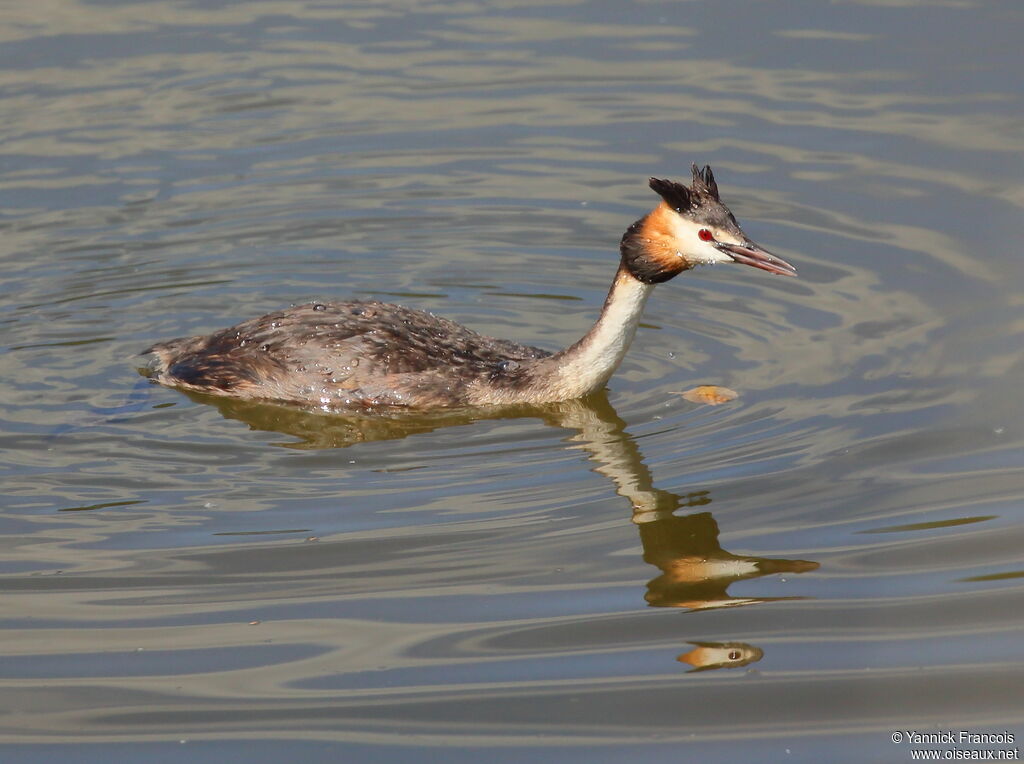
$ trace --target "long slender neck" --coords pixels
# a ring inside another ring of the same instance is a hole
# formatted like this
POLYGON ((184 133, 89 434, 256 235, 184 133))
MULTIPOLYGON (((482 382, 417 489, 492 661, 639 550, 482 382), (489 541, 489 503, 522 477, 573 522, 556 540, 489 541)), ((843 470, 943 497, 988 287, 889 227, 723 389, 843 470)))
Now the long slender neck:
POLYGON ((551 359, 556 365, 559 384, 567 398, 585 395, 602 388, 622 361, 635 334, 646 300, 655 285, 643 283, 629 273, 626 267, 620 264, 598 320, 583 338, 551 359))

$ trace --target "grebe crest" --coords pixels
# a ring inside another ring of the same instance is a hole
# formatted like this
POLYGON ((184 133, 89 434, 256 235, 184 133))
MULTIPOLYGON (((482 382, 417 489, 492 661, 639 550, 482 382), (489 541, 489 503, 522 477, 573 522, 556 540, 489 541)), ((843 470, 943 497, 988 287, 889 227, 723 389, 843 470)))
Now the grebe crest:
POLYGON ((219 396, 293 404, 333 411, 395 407, 415 409, 545 403, 576 398, 601 390, 621 361, 634 335, 647 297, 654 286, 698 265, 735 261, 777 274, 796 276, 795 268, 748 239, 722 200, 711 168, 693 165, 691 185, 651 177, 649 185, 662 199, 652 211, 629 227, 620 242, 620 264, 598 320, 580 341, 557 353, 483 335, 431 313, 374 301, 312 303, 278 311, 214 333, 159 343, 144 351, 155 356, 147 372, 153 381, 172 387, 219 396))

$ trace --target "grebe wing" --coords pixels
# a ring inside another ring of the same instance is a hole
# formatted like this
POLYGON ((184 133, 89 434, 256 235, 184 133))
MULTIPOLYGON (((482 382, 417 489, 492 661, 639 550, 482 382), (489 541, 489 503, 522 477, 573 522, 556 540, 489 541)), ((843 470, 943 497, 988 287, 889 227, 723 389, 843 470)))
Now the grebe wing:
POLYGON ((455 396, 453 383, 480 376, 507 363, 547 357, 547 351, 481 335, 452 321, 424 312, 386 303, 357 301, 338 303, 312 303, 269 314, 205 336, 179 339, 155 345, 148 350, 157 356, 152 376, 162 383, 203 392, 292 401, 326 402, 341 399, 347 404, 364 401, 415 405, 420 397, 455 396))

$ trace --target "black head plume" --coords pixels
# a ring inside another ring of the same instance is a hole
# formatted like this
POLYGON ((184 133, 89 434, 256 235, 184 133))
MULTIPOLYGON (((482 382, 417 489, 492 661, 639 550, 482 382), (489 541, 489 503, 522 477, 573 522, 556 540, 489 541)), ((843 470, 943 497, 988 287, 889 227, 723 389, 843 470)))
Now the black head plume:
POLYGON ((651 177, 649 180, 650 187, 662 197, 666 203, 678 211, 682 211, 690 209, 693 205, 690 189, 685 185, 668 180, 651 177))
POLYGON ((699 223, 725 229, 736 235, 743 236, 733 215, 720 199, 718 186, 710 166, 706 165, 701 169, 694 163, 691 167, 692 173, 692 182, 690 186, 668 180, 653 178, 649 180, 650 187, 660 195, 665 202, 683 216, 699 223))
POLYGON ((650 177, 649 186, 662 197, 664 201, 679 212, 684 212, 710 206, 714 203, 721 203, 718 187, 711 168, 707 164, 702 170, 695 163, 691 167, 693 180, 690 187, 669 180, 650 177))
POLYGON ((692 192, 709 196, 716 201, 720 201, 718 187, 710 165, 705 165, 702 171, 695 163, 691 165, 693 179, 692 184, 692 192))

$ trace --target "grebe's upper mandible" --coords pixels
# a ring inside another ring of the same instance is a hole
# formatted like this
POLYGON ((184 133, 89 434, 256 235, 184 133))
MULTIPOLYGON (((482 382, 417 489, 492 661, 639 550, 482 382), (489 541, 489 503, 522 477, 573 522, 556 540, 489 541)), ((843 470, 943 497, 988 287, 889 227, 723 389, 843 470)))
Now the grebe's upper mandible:
POLYGON ((598 320, 580 340, 557 353, 481 335, 449 320, 421 311, 373 300, 306 304, 275 312, 205 336, 177 339, 152 345, 151 378, 160 384, 220 396, 289 403, 335 411, 391 406, 419 409, 552 402, 583 396, 601 389, 621 362, 634 335, 647 297, 654 286, 698 265, 735 261, 777 274, 796 276, 796 269, 748 239, 722 200, 711 168, 693 165, 691 186, 651 177, 649 184, 662 198, 651 212, 630 226, 620 242, 621 261, 598 320))

